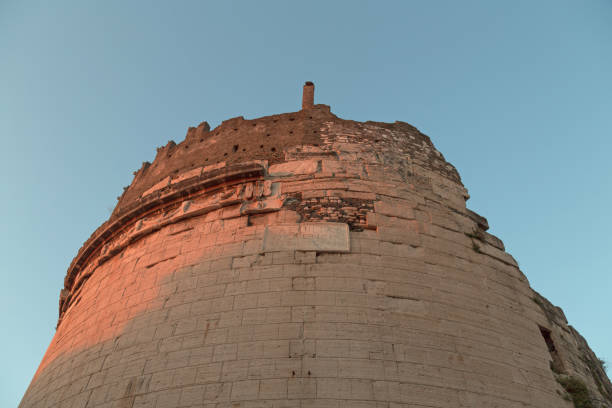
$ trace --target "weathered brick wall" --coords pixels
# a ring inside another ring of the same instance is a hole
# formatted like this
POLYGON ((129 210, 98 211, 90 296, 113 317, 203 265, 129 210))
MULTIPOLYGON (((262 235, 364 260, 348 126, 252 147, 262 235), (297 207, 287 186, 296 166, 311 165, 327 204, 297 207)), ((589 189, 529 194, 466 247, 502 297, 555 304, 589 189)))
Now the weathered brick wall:
MULTIPOLYGON (((231 124, 230 129, 255 129, 291 123, 302 132, 293 143, 282 134, 274 158, 250 157, 257 160, 199 160, 185 168, 163 155, 138 173, 113 216, 89 239, 71 265, 62 294, 58 330, 19 407, 273 407, 332 408, 487 407, 572 407, 551 368, 552 355, 542 334, 542 327, 556 333, 563 326, 548 314, 500 240, 486 232, 486 220, 465 208, 466 192, 457 174, 426 137, 407 124, 360 123, 340 120, 318 105, 302 112, 231 124), (305 138, 316 133, 316 142, 305 138)), ((564 365, 565 372, 582 378, 603 407, 607 398, 586 372, 564 365)), ((583 355, 570 340, 556 343, 563 355, 583 355)), ((243 145, 243 141, 214 139, 223 132, 214 129, 211 144, 243 145)), ((599 381, 608 386, 606 375, 599 381)))

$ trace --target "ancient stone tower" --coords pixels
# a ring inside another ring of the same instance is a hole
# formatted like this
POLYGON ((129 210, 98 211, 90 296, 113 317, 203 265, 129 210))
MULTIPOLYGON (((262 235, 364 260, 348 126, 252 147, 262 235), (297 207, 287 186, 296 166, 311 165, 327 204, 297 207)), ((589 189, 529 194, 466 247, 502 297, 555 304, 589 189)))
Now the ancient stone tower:
POLYGON ((314 105, 314 84, 306 82, 301 111, 254 119, 232 118, 211 131, 206 122, 188 130, 185 141, 159 148, 153 164, 145 163, 125 190, 109 220, 100 226, 81 248, 69 268, 60 297, 60 315, 56 333, 19 407, 114 408, 148 407, 273 408, 573 407, 612 407, 612 387, 600 363, 583 338, 566 322, 562 311, 535 292, 499 239, 487 233, 487 220, 466 208, 468 195, 455 168, 435 148, 429 138, 407 123, 356 122, 337 118, 326 105, 314 105))

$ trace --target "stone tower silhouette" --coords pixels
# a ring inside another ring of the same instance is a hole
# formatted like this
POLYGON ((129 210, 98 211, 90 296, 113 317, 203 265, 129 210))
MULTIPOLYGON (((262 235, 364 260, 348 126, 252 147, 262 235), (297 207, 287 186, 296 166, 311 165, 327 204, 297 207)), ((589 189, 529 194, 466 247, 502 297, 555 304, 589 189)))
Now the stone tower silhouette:
POLYGON ((563 312, 531 289, 528 282, 500 240, 487 232, 487 220, 466 208, 467 193, 455 168, 436 150, 429 138, 407 123, 356 122, 335 117, 328 106, 314 104, 314 84, 306 82, 301 111, 254 119, 232 118, 211 131, 206 122, 188 130, 185 141, 160 147, 152 164, 145 162, 121 197, 109 220, 102 224, 85 243, 69 267, 61 293, 57 331, 19 407, 121 408, 168 407, 262 408, 571 407, 611 407, 612 387, 599 361, 582 338, 566 321, 563 312))

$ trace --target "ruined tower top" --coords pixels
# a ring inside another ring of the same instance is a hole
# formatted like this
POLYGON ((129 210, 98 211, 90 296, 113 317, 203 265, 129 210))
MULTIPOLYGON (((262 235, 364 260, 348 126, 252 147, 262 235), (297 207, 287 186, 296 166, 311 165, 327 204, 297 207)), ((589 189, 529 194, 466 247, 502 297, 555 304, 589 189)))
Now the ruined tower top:
MULTIPOLYGON (((413 174, 406 163, 427 169, 457 189, 460 197, 468 196, 456 170, 433 145, 430 139, 408 123, 360 122, 339 118, 331 112, 328 105, 314 103, 314 84, 308 80, 303 87, 303 105, 300 111, 249 119, 240 116, 226 120, 212 130, 207 121, 188 129, 184 140, 177 143, 170 141, 164 146, 158 147, 155 159, 151 162, 144 162, 139 170, 135 171, 133 180, 123 191, 109 220, 102 224, 85 243, 71 264, 66 275, 64 292, 65 296, 73 292, 78 284, 77 276, 89 261, 105 244, 109 236, 159 207, 160 203, 176 198, 175 195, 185 197, 205 187, 209 189, 227 184, 235 178, 266 177, 267 167, 290 162, 299 156, 320 160, 345 156, 343 144, 348 142, 366 150, 374 161, 377 156, 386 158, 386 167, 398 168, 402 178, 414 179, 412 183, 420 183, 420 178, 413 174), (343 134, 340 139, 336 132, 343 134)), ((338 171, 326 170, 326 174, 335 175, 338 171)), ((374 172, 372 164, 367 171, 374 172)), ((62 311, 68 303, 62 302, 62 311)))
POLYGON ((453 182, 461 182, 454 167, 445 161, 443 157, 434 147, 429 138, 410 125, 404 122, 387 123, 373 122, 362 123, 339 118, 331 112, 328 105, 314 104, 314 84, 309 81, 304 83, 302 110, 252 119, 240 116, 226 120, 212 130, 207 122, 188 129, 185 139, 180 142, 169 141, 166 145, 157 148, 157 155, 151 163, 146 162, 135 172, 133 181, 123 192, 111 217, 113 220, 141 206, 153 196, 150 192, 157 192, 178 182, 180 174, 191 171, 200 175, 202 169, 262 160, 271 165, 287 161, 287 153, 296 149, 322 150, 328 155, 334 155, 333 141, 320 133, 333 123, 354 128, 360 144, 371 145, 374 150, 381 149, 396 152, 403 149, 406 155, 413 155, 415 160, 422 160, 453 182), (376 134, 381 131, 392 132, 395 136, 387 141, 376 134), (367 132, 356 131, 367 127, 367 132))

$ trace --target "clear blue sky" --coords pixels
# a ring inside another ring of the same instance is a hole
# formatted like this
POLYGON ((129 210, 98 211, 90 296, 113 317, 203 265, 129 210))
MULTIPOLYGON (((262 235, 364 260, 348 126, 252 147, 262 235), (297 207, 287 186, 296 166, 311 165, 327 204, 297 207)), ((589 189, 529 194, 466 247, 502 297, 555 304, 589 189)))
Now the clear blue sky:
POLYGON ((17 406, 54 333, 60 289, 67 267, 81 245, 108 215, 141 162, 154 159, 155 147, 183 139, 188 127, 206 120, 213 126, 233 116, 255 117, 299 109, 303 81, 315 81, 317 102, 329 104, 338 116, 358 120, 407 121, 431 137, 438 148, 458 169, 471 195, 468 206, 488 218, 492 232, 503 240, 535 288, 560 307, 601 358, 612 359, 612 239, 612 163, 612 4, 609 0, 445 1, 246 1, 242 2, 60 1, 49 2, 0 0, 0 135, 2 143, 0 208, 2 216, 0 269, 2 276, 0 355, 0 406, 17 406))

